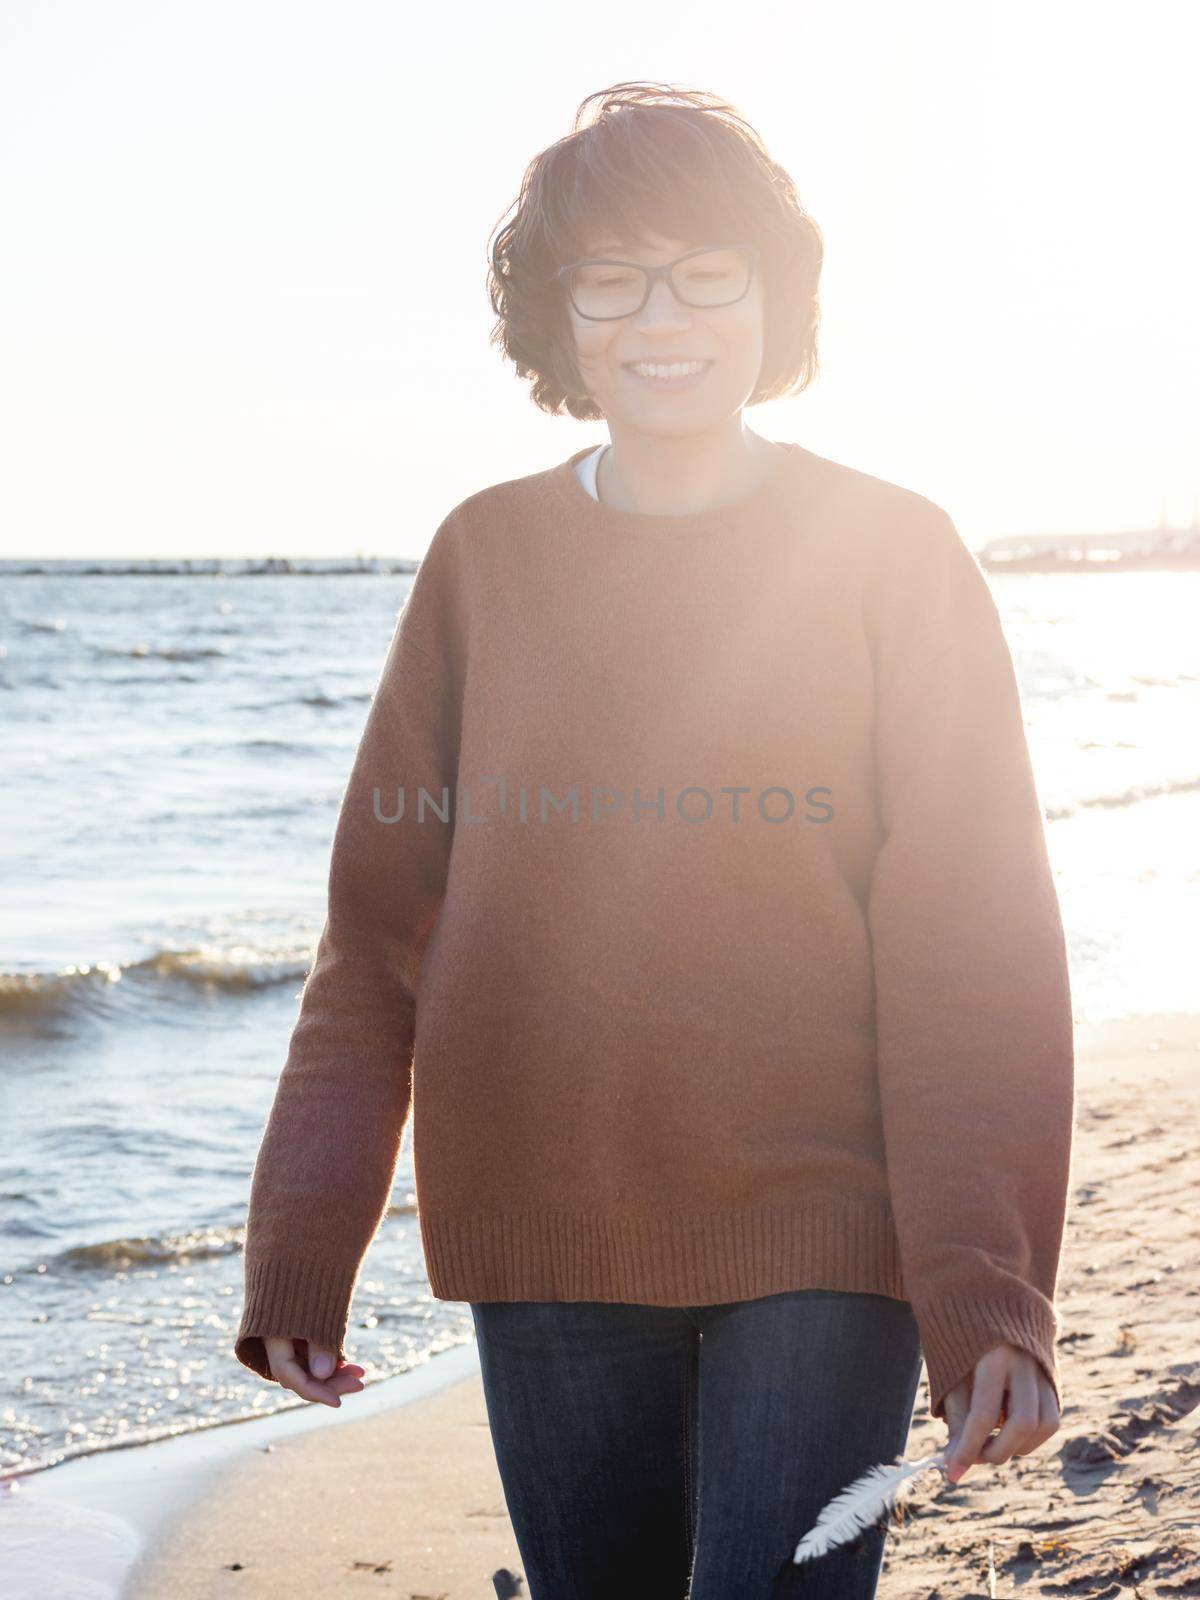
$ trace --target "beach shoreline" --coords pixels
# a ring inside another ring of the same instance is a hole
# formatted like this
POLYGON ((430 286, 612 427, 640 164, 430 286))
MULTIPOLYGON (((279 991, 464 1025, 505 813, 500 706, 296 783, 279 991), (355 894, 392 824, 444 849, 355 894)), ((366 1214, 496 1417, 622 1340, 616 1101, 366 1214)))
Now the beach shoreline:
POLYGON ((362 1423, 424 1401, 449 1386, 461 1385, 478 1371, 478 1353, 473 1339, 436 1353, 409 1370, 372 1383, 337 1408, 298 1403, 270 1413, 183 1432, 171 1438, 91 1452, 54 1467, 7 1479, 0 1486, 0 1571, 7 1600, 115 1600, 125 1595, 151 1551, 211 1495, 220 1495, 222 1487, 246 1460, 299 1440, 362 1423))
MULTIPOLYGON (((1156 1595, 1155 1578, 1200 1585, 1200 1540, 1187 1510, 1200 1493, 1200 1347, 1193 1331, 1200 1280, 1200 1220, 1195 1216, 1192 1147, 1200 1096, 1200 1015, 1180 1014, 1077 1022, 1077 1118, 1070 1215, 1059 1294, 1064 1411, 1061 1429, 1040 1451, 999 1468, 977 1465, 957 1487, 922 1481, 888 1543, 880 1600, 983 1595, 989 1543, 998 1575, 996 1594, 1057 1592, 1119 1592, 1156 1595)), ((315 1405, 89 1457, 31 1476, 0 1498, 0 1564, 11 1600, 190 1600, 350 1593, 369 1574, 376 1590, 448 1600, 485 1600, 498 1567, 522 1574, 487 1428, 476 1345, 470 1340, 348 1398, 338 1411, 315 1405)), ((945 1426, 930 1419, 923 1377, 908 1447, 910 1457, 942 1448, 945 1426)))

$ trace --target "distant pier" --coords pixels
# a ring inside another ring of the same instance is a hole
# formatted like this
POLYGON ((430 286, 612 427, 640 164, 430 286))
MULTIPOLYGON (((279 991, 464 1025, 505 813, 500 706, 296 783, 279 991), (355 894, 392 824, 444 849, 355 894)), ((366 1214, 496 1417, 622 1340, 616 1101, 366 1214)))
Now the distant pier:
POLYGON ((1200 569, 1200 526, 1193 522, 1192 527, 1178 530, 1164 528, 1107 534, 1010 536, 989 541, 975 554, 985 571, 998 573, 1140 571, 1179 571, 1200 569))
POLYGON ((420 563, 418 558, 382 557, 373 556, 322 558, 268 556, 255 558, 223 558, 213 557, 146 559, 137 558, 71 559, 12 559, 0 561, 0 576, 38 575, 73 576, 191 576, 202 577, 383 575, 415 573, 420 563))

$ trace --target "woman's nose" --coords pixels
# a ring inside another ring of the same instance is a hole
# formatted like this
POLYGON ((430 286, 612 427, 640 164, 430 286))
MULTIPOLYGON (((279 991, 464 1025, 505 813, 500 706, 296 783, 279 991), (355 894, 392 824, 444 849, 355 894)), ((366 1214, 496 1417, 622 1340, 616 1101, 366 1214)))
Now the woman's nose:
POLYGON ((638 319, 639 324, 675 323, 685 325, 689 320, 689 310, 676 298, 669 282, 664 279, 655 283, 638 319))

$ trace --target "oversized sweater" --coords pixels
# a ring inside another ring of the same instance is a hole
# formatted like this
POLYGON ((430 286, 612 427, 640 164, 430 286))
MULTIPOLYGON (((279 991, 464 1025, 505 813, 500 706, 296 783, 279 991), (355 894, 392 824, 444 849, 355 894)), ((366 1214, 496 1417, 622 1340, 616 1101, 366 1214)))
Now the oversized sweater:
POLYGON ((1033 1354, 1060 1396, 1055 1291, 1070 1180, 1074 1103, 1072 1007, 1064 935, 1010 651, 987 579, 947 513, 925 496, 791 444, 755 492, 724 507, 671 516, 617 511, 591 498, 574 471, 585 454, 470 494, 440 522, 397 618, 335 825, 326 915, 252 1176, 237 1359, 268 1378, 263 1336, 299 1337, 344 1353, 349 1310, 363 1259, 386 1211, 410 1111, 419 1226, 431 1292, 443 1301, 589 1300, 701 1306, 813 1287, 908 1299, 919 1326, 934 1416, 983 1353, 1005 1340, 1033 1354))

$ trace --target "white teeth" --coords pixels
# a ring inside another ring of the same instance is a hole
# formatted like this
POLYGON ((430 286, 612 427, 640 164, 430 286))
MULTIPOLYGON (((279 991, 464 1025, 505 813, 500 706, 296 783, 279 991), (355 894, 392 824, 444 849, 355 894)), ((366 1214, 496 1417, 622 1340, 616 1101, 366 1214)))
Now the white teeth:
POLYGON ((631 370, 642 376, 665 378, 675 378, 698 373, 708 364, 704 362, 690 362, 688 363, 658 364, 640 363, 632 366, 631 370))

